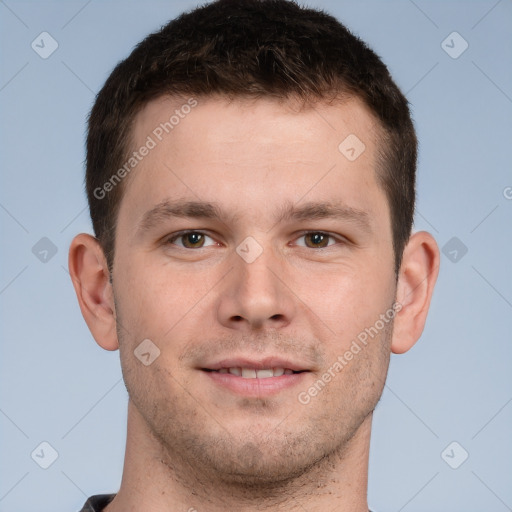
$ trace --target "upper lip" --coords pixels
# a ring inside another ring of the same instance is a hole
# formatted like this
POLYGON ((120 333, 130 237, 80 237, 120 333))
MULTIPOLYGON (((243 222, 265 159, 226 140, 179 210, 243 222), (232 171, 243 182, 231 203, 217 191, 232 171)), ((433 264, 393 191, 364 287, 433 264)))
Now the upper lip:
POLYGON ((305 365, 285 358, 275 356, 270 356, 262 359, 241 357, 233 357, 227 358, 202 366, 201 369, 210 370, 218 370, 222 368, 232 368, 236 367, 247 368, 251 368, 256 370, 260 370, 272 368, 278 368, 289 369, 293 371, 311 371, 305 365))

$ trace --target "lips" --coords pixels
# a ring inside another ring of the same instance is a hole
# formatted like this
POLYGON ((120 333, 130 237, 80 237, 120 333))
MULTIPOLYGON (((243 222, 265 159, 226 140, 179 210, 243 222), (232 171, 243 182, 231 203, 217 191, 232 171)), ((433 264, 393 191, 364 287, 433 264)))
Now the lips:
POLYGON ((216 361, 204 365, 199 368, 208 379, 215 385, 237 395, 248 397, 254 397, 273 396, 285 390, 299 385, 312 370, 302 363, 280 357, 252 358, 229 358, 216 361))
POLYGON ((223 374, 227 373, 245 378, 269 378, 309 371, 311 370, 304 365, 298 362, 279 357, 268 357, 261 359, 239 358, 234 358, 224 359, 210 363, 204 365, 201 369, 205 371, 216 372, 223 374))
POLYGON ((259 369, 254 367, 223 367, 217 370, 209 369, 203 369, 206 371, 216 372, 220 374, 229 374, 248 379, 263 379, 275 377, 279 377, 283 375, 291 375, 294 373, 301 373, 298 371, 293 371, 292 369, 280 367, 259 369))

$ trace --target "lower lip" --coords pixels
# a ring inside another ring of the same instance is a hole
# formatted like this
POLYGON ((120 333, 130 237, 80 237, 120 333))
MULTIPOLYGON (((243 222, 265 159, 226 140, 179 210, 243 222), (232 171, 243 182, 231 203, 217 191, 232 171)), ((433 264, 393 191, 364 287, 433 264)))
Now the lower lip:
POLYGON ((295 373, 290 375, 284 375, 276 377, 262 378, 244 378, 236 375, 203 370, 203 373, 217 385, 227 389, 237 394, 250 397, 255 397, 270 396, 288 388, 290 388, 302 382, 308 372, 295 373))

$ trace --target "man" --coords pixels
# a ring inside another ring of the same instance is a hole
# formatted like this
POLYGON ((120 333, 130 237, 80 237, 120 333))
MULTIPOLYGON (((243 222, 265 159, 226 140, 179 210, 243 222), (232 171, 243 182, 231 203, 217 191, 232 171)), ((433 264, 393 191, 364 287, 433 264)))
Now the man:
POLYGON ((106 350, 119 350, 124 380, 129 394, 126 457, 121 485, 117 494, 90 497, 82 511, 128 512, 133 511, 367 511, 368 462, 372 415, 383 390, 391 354, 409 351, 422 333, 438 272, 439 252, 434 238, 426 232, 411 233, 415 198, 416 138, 406 100, 377 56, 330 15, 283 0, 220 0, 188 12, 147 38, 112 73, 97 98, 89 119, 86 184, 95 237, 79 233, 70 246, 69 268, 83 315, 97 343, 106 350))

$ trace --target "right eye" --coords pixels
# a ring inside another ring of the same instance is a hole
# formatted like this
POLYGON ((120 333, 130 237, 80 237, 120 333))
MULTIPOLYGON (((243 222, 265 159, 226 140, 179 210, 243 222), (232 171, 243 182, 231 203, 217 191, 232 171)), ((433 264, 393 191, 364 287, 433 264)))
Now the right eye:
POLYGON ((189 230, 180 232, 172 235, 166 240, 166 244, 175 245, 181 248, 188 249, 199 249, 205 247, 204 243, 206 238, 213 239, 204 233, 200 231, 189 230), (175 243, 178 239, 181 243, 175 243))

